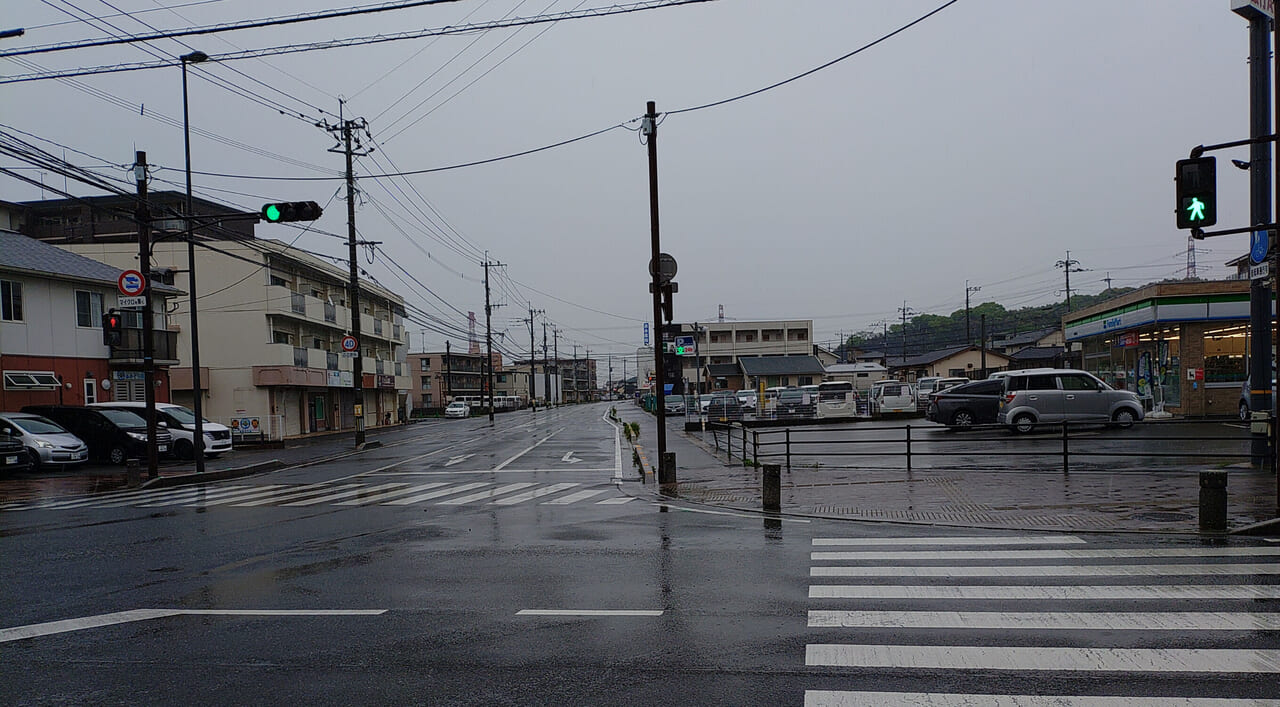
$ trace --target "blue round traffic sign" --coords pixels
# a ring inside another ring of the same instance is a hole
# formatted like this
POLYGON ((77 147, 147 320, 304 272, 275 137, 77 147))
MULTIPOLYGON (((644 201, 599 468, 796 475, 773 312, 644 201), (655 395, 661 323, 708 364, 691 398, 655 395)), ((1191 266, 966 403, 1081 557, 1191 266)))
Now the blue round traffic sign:
POLYGON ((1266 259, 1269 249, 1269 231, 1265 230, 1258 230, 1251 233, 1251 240, 1250 255, 1254 263, 1261 263, 1266 259))

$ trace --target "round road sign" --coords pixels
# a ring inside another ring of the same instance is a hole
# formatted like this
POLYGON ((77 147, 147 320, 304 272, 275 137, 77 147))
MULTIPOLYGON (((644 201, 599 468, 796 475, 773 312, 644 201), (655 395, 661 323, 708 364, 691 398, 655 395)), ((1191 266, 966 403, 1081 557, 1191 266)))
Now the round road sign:
POLYGON ((358 346, 358 343, 355 337, 349 335, 343 337, 341 341, 341 347, 343 351, 351 352, 356 350, 358 346))
POLYGON ((670 282, 677 272, 677 264, 675 258, 666 253, 660 253, 658 257, 658 263, 656 268, 652 258, 649 264, 649 271, 651 275, 657 275, 660 283, 665 284, 670 282))
POLYGON ((133 270, 124 270, 118 278, 118 288, 121 293, 127 296, 136 296, 142 293, 145 288, 145 281, 139 271, 133 270))

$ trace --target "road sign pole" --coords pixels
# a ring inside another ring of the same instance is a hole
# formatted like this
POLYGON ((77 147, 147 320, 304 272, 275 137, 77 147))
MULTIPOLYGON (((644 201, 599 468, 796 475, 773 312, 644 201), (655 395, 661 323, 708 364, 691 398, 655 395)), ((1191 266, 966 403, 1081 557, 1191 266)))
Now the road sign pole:
POLYGON ((146 449, 148 478, 158 477, 157 423, 155 412, 155 400, 153 320, 150 280, 150 213, 147 195, 147 157, 145 151, 137 151, 134 169, 137 189, 137 200, 136 217, 138 225, 139 267, 144 304, 142 311, 142 346, 145 408, 144 415, 147 425, 147 436, 146 449))
POLYGON ((672 487, 676 482, 675 469, 668 465, 666 456, 664 347, 662 332, 662 302, 661 275, 659 266, 661 254, 660 239, 657 160, 657 123, 656 102, 648 101, 641 131, 647 142, 651 228, 651 283, 652 295, 655 369, 655 404, 657 457, 659 461, 658 480, 660 487, 672 487))
MULTIPOLYGON (((1250 19, 1250 137, 1256 141, 1250 144, 1250 200, 1251 224, 1271 224, 1271 142, 1256 140, 1270 134, 1270 65, 1268 61, 1270 49, 1270 19, 1256 12, 1250 19)), ((1267 414, 1272 410, 1271 380, 1272 376, 1271 289, 1265 279, 1251 280, 1250 295, 1250 349, 1249 372, 1251 412, 1267 414)), ((1259 466, 1266 462, 1268 451, 1268 435, 1255 433, 1250 440, 1252 464, 1259 466)))

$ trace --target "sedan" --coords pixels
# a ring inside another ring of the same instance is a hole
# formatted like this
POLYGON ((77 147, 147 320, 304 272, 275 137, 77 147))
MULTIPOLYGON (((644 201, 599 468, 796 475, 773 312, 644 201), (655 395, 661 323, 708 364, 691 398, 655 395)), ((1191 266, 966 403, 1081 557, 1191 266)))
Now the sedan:
POLYGON ((674 396, 664 396, 664 412, 668 415, 684 415, 686 412, 686 407, 682 397, 674 396))
POLYGON ((977 425, 995 423, 1003 396, 1003 382, 999 380, 981 380, 946 389, 931 396, 926 411, 926 418, 955 429, 967 429, 977 425))
POLYGON ((41 465, 67 465, 83 463, 88 460, 88 447, 82 440, 58 424, 42 416, 25 413, 2 413, 0 417, 0 430, 8 428, 13 436, 19 438, 30 456, 33 470, 38 470, 41 465))
POLYGON ((456 401, 451 403, 444 409, 444 416, 447 418, 466 418, 470 416, 471 411, 470 406, 463 402, 456 401))

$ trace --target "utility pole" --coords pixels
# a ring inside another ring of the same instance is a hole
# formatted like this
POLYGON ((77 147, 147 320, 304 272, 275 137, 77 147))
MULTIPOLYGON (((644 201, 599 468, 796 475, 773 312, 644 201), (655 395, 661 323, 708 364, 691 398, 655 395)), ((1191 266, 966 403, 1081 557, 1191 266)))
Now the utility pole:
POLYGON ((585 350, 584 367, 584 377, 586 378, 586 382, 588 393, 588 403, 594 400, 594 392, 592 376, 591 377, 590 350, 588 346, 585 350))
POLYGON ((1066 307, 1068 312, 1072 312, 1071 299, 1071 292, 1069 276, 1071 272, 1084 272, 1086 269, 1074 267, 1079 265, 1079 261, 1073 260, 1070 256, 1069 249, 1066 253, 1066 259, 1055 262, 1055 267, 1060 267, 1064 269, 1065 283, 1066 307))
POLYGON ((980 360, 981 378, 987 379, 986 352, 986 335, 985 314, 980 314, 980 335, 982 339, 980 349, 980 360))
POLYGON ((353 359, 353 377, 355 437, 355 444, 358 448, 365 443, 363 364, 364 343, 361 339, 361 324, 360 289, 358 273, 358 260, 355 217, 355 196, 356 192, 353 162, 353 156, 364 156, 372 152, 360 146, 353 147, 353 132, 367 129, 367 123, 362 119, 346 120, 341 117, 341 109, 344 103, 340 102, 340 122, 336 126, 324 122, 317 125, 330 133, 341 134, 341 148, 332 148, 327 151, 345 154, 345 171, 348 225, 349 287, 350 295, 349 302, 351 333, 357 343, 356 355, 353 359))
POLYGON ((485 300, 487 363, 488 421, 494 423, 494 402, 493 398, 494 378, 491 319, 492 306, 490 302, 489 268, 493 266, 498 266, 502 264, 488 261, 486 251, 484 265, 485 300))
POLYGON ((965 297, 966 342, 965 344, 972 345, 972 339, 970 319, 970 294, 981 290, 981 286, 970 286, 968 280, 966 280, 965 297))
POLYGON ((445 367, 446 371, 445 387, 446 405, 452 401, 451 378, 451 342, 446 339, 445 367))
POLYGON ((655 101, 648 101, 641 131, 647 145, 651 226, 651 259, 650 263, 653 317, 655 372, 655 397, 656 439, 658 466, 658 481, 661 486, 673 486, 676 482, 676 470, 667 464, 666 450, 665 405, 665 389, 662 284, 659 267, 661 249, 660 240, 657 158, 657 136, 658 118, 655 101))
POLYGON ((556 404, 559 405, 563 403, 563 379, 560 368, 560 361, 558 353, 558 341, 561 331, 557 328, 553 328, 553 339, 555 360, 556 362, 555 368, 556 378, 555 382, 556 388, 556 404))
POLYGON ((534 320, 535 314, 540 314, 545 312, 542 310, 534 310, 530 303, 528 323, 530 332, 529 383, 529 401, 531 410, 536 412, 535 397, 535 379, 534 375, 535 371, 534 364, 535 352, 534 329, 534 320))
POLYGON ((899 310, 901 314, 902 324, 902 354, 903 364, 904 366, 907 355, 907 316, 916 314, 913 310, 907 306, 906 300, 899 310))
POLYGON ((573 401, 575 404, 581 402, 580 397, 578 366, 578 361, 577 354, 578 344, 574 343, 573 365, 572 369, 573 373, 573 381, 572 388, 574 396, 573 401))
POLYGON ((1104 276, 1103 280, 1107 285, 1107 289, 1108 291, 1112 289, 1112 279, 1108 271, 1105 278, 1104 276))
POLYGON ((550 387, 551 383, 549 363, 547 355, 548 354, 547 337, 547 324, 545 319, 542 324, 542 345, 544 376, 544 406, 548 408, 551 404, 551 391, 550 387))
POLYGON ((145 151, 136 151, 134 169, 137 193, 136 219, 138 223, 139 269, 142 278, 144 303, 142 311, 142 356, 143 360, 145 415, 147 434, 146 450, 148 479, 158 477, 157 424, 155 410, 154 343, 154 317, 152 307, 152 284, 150 274, 150 223, 151 217, 147 193, 147 157, 145 151))

